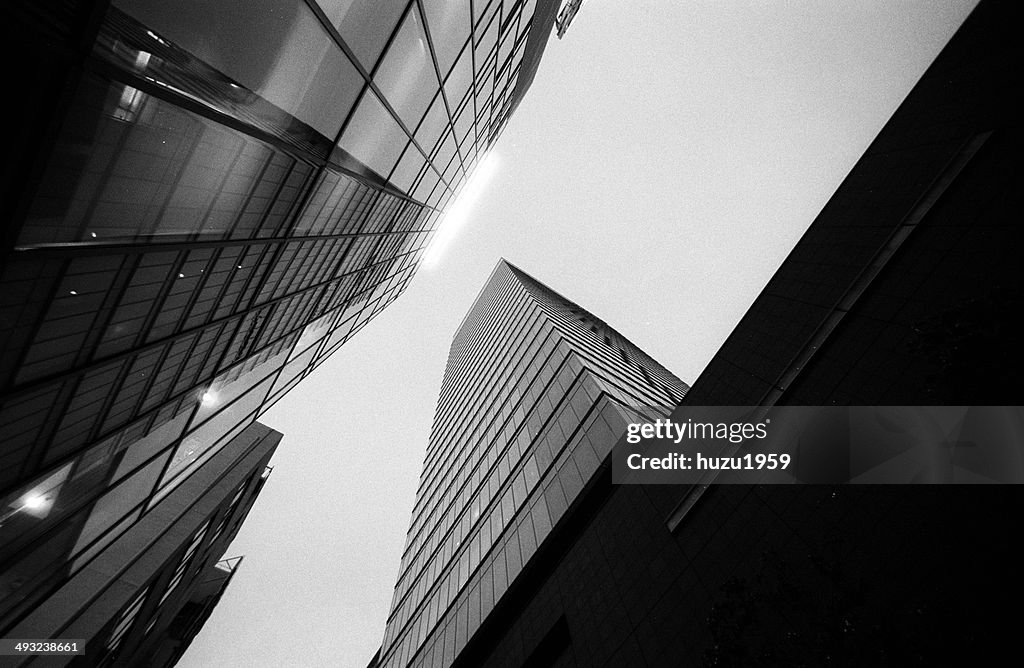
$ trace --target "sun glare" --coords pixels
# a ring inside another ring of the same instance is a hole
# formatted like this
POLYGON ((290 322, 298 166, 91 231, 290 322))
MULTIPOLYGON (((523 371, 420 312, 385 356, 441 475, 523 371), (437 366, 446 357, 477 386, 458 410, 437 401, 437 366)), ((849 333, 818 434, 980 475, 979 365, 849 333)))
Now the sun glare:
POLYGON ((496 154, 492 151, 482 159, 453 203, 442 217, 439 227, 423 258, 424 267, 432 267, 437 265, 445 249, 468 219, 477 201, 495 172, 499 162, 496 154))

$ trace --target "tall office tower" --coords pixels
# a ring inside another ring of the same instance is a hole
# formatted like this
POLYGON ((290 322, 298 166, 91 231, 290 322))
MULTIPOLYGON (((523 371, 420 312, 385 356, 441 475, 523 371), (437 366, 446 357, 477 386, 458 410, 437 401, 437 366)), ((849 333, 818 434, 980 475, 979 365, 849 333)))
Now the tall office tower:
POLYGON ((543 561, 544 541, 585 487, 607 467, 603 462, 634 411, 667 415, 686 393, 688 387, 600 319, 501 260, 454 336, 379 661, 380 666, 450 666, 470 642, 482 623, 535 561, 543 561))
POLYGON ((0 262, 0 490, 5 516, 0 532, 0 635, 52 593, 95 540, 109 541, 162 501, 405 289, 446 205, 486 154, 531 84, 553 25, 557 2, 513 0, 259 0, 128 0, 43 3, 25 1, 4 2, 0 24, 6 89, 16 103, 0 176, 4 222, 0 262), (46 496, 45 514, 23 501, 46 496), (18 573, 24 564, 33 564, 31 578, 18 573))
MULTIPOLYGON (((271 473, 268 464, 282 435, 256 422, 245 429, 158 504, 134 510, 123 522, 127 527, 123 532, 104 532, 108 518, 120 514, 120 496, 116 488, 61 531, 59 537, 3 574, 4 591, 57 582, 51 594, 3 631, 4 639, 64 639, 78 641, 77 654, 62 656, 6 656, 4 665, 141 666, 170 666, 179 659, 216 604, 241 559, 222 557, 271 473)), ((116 468, 99 456, 84 465, 68 464, 48 490, 87 485, 89 477, 125 477, 132 466, 125 460, 116 468)), ((58 508, 60 496, 43 490, 38 496, 21 499, 22 509, 6 506, 5 520, 30 515, 41 521, 58 508)))

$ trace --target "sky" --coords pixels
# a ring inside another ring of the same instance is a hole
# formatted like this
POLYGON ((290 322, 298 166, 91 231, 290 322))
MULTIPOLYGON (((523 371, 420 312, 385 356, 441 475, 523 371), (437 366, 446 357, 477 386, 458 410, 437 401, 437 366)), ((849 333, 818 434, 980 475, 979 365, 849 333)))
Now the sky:
POLYGON ((476 200, 467 220, 432 267, 422 267, 405 293, 260 420, 284 434, 267 484, 226 556, 246 556, 212 616, 178 666, 186 667, 366 666, 381 641, 452 334, 501 256, 603 319, 685 381, 692 383, 903 98, 975 4, 974 0, 707 0, 632 2, 589 0, 561 41, 552 36, 533 85, 495 147, 495 172, 476 200))

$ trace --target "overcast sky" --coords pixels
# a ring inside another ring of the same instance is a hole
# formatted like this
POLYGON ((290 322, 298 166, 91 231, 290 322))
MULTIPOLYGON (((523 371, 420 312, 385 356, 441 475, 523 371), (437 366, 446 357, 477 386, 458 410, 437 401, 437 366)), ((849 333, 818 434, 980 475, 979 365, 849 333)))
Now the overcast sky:
POLYGON ((422 268, 406 292, 261 420, 286 435, 273 461, 274 473, 227 555, 246 554, 240 570, 180 666, 319 666, 364 667, 381 641, 451 336, 496 262, 502 256, 603 319, 687 382, 692 383, 878 131, 974 5, 974 0, 703 0, 635 2, 589 0, 563 40, 551 39, 532 88, 496 145, 498 168, 466 223, 434 268, 422 268))

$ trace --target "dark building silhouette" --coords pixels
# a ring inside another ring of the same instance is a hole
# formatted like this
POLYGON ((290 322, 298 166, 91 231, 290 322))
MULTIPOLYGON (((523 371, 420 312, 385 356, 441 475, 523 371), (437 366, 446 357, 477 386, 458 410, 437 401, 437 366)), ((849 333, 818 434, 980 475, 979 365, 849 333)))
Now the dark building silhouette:
POLYGON ((208 566, 199 573, 193 590, 179 612, 172 617, 166 628, 161 630, 161 635, 151 642, 147 642, 145 659, 131 659, 152 666, 173 666, 183 655, 210 615, 243 559, 239 556, 222 560, 208 566))
POLYGON ((533 560, 539 559, 552 528, 581 497, 630 417, 639 413, 666 416, 688 390, 686 385, 600 319, 501 260, 454 336, 379 662, 379 666, 450 665, 533 560))
POLYGON ((23 562, 4 573, 5 581, 43 576, 55 587, 46 599, 36 604, 4 632, 5 637, 21 639, 74 639, 85 642, 85 653, 76 656, 46 657, 4 657, 14 665, 130 666, 171 666, 176 662, 206 620, 241 560, 222 556, 250 510, 271 471, 267 465, 282 435, 256 422, 248 426, 195 473, 144 514, 137 511, 126 519, 127 528, 90 544, 91 530, 105 514, 117 513, 117 507, 99 502, 75 539, 89 549, 81 553, 68 544, 46 556, 55 564, 23 562), (69 561, 66 554, 78 555, 69 561))
MULTIPOLYGON (((589 467, 575 495, 529 551, 499 600, 488 600, 485 576, 479 613, 465 593, 490 566, 465 575, 462 562, 436 569, 433 581, 469 582, 447 606, 427 606, 425 630, 416 615, 390 620, 385 648, 408 623, 427 649, 402 653, 391 665, 457 666, 918 665, 988 662, 1015 652, 1015 610, 1020 597, 1012 525, 1024 506, 1017 486, 612 485, 610 457, 589 467), (443 615, 456 637, 436 642, 429 625, 443 615)), ((1021 126, 1009 90, 1020 60, 1016 46, 1020 15, 1013 3, 981 2, 889 121, 674 412, 681 421, 690 406, 1020 404, 1020 347, 1014 324, 1021 293, 1021 126)), ((422 530, 423 500, 418 501, 402 572, 405 579, 422 530)), ((433 440, 420 490, 440 488, 433 440)), ((475 363, 463 373, 482 378, 485 366, 475 363)), ((490 406, 487 393, 464 410, 490 406)), ((402 602, 404 578, 395 597, 400 615, 402 602)))
POLYGON ((0 350, 0 635, 7 635, 70 580, 77 565, 128 534, 232 445, 266 410, 405 290, 449 203, 482 160, 531 84, 558 10, 555 1, 275 0, 217 2, 130 0, 40 3, 15 0, 0 7, 5 88, 11 93, 12 131, 0 161, 0 350))

